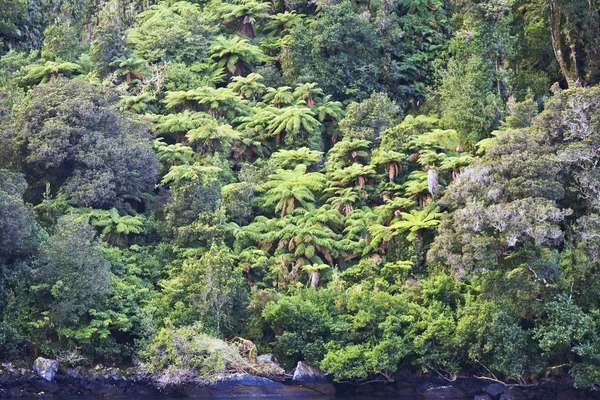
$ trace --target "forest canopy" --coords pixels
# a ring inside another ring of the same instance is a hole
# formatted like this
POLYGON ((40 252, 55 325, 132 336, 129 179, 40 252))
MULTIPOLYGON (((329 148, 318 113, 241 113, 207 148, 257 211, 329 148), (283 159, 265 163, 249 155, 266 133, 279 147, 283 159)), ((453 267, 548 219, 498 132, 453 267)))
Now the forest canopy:
POLYGON ((600 381, 600 169, 600 4, 595 0, 384 0, 380 1, 232 0, 182 1, 92 0, 61 2, 0 0, 0 359, 28 359, 35 354, 90 366, 97 363, 142 367, 166 385, 176 377, 218 374, 246 363, 230 343, 252 343, 260 353, 273 353, 287 370, 302 360, 327 372, 338 382, 391 381, 400 373, 426 372, 450 381, 464 375, 510 383, 532 384, 547 376, 567 376, 579 387, 597 389, 600 381))

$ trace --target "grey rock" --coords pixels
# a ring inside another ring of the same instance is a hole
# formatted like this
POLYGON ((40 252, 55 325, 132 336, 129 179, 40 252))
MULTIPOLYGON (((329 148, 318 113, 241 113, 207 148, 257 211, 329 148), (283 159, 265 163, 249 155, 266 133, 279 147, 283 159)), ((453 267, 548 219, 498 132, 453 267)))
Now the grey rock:
POLYGON ((59 387, 58 386, 55 382, 46 380, 44 379, 38 379, 32 382, 31 381, 31 385, 36 391, 45 393, 46 394, 52 394, 58 391, 59 387))
POLYGON ((316 384, 328 384, 329 382, 326 376, 319 368, 313 367, 306 363, 300 360, 297 365, 292 380, 295 382, 307 383, 316 384))
POLYGON ((214 397, 218 398, 243 396, 248 397, 281 396, 314 396, 320 394, 306 387, 285 385, 281 383, 265 378, 242 373, 223 376, 213 383, 208 385, 195 383, 191 383, 183 387, 182 394, 189 397, 214 397))
POLYGON ((255 366, 256 374, 263 377, 271 379, 282 380, 285 378, 285 371, 280 365, 272 354, 265 354, 257 357, 255 366))
POLYGON ((493 398, 495 398, 501 395, 506 389, 507 388, 503 385, 498 383, 494 383, 487 386, 484 390, 484 392, 488 394, 493 398))
POLYGON ((257 360, 257 363, 271 364, 275 364, 279 365, 278 361, 277 360, 273 354, 262 354, 264 355, 259 355, 256 360, 257 360))
POLYGON ((33 371, 39 376, 47 381, 51 381, 53 380, 57 370, 58 370, 59 364, 57 360, 52 360, 40 357, 35 360, 33 367, 33 371))
POLYGON ((527 400, 527 395, 520 390, 515 388, 511 388, 507 390, 501 395, 500 400, 527 400))
POLYGON ((423 393, 423 397, 430 399, 462 399, 466 397, 466 394, 461 390, 457 388, 450 386, 442 386, 438 387, 433 387, 428 389, 423 393))
POLYGON ((397 390, 397 395, 401 397, 413 397, 415 394, 415 389, 412 387, 408 387, 406 388, 405 388, 397 390))
POLYGON ((476 395, 474 398, 474 400, 492 400, 492 398, 489 394, 485 394, 483 395, 476 395))

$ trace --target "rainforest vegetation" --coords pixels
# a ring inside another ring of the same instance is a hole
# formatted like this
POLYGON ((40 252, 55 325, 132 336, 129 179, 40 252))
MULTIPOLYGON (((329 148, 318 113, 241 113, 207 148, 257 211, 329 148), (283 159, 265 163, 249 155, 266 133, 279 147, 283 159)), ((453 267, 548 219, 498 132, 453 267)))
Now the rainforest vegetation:
POLYGON ((223 372, 241 356, 230 342, 254 343, 259 353, 274 353, 286 369, 302 360, 331 374, 339 382, 393 380, 398 372, 438 374, 449 381, 465 375, 525 385, 550 376, 570 376, 579 388, 600 386, 600 3, 596 0, 177 0, 0 0, 0 359, 24 360, 41 354, 69 365, 137 365, 166 379, 223 372))

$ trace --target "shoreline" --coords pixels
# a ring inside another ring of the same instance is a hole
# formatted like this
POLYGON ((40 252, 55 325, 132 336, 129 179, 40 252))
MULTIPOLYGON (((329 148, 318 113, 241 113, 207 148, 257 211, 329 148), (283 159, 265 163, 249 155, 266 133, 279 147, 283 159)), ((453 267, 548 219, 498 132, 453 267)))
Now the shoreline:
POLYGON ((161 386, 146 377, 125 373, 115 368, 70 368, 60 371, 50 380, 44 379, 34 372, 23 368, 4 368, 0 372, 0 398, 39 397, 87 397, 162 396, 206 398, 265 397, 385 396, 408 399, 422 398, 427 399, 522 400, 590 400, 598 398, 597 393, 587 390, 578 390, 574 388, 571 380, 566 377, 547 378, 534 385, 507 385, 475 378, 460 378, 453 382, 448 382, 438 377, 409 375, 398 376, 394 382, 387 383, 379 382, 353 384, 318 381, 314 382, 299 382, 288 379, 280 380, 266 378, 243 373, 229 374, 211 383, 196 381, 161 386))

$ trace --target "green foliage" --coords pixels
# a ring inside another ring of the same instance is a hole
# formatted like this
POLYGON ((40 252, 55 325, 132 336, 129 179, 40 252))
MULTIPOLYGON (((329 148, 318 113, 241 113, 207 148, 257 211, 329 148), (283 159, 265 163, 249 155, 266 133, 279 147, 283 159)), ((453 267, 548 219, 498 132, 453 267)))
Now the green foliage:
POLYGON ((177 328, 170 326, 166 327, 159 330, 147 348, 141 353, 147 361, 144 366, 153 376, 157 383, 163 386, 178 384, 200 376, 209 382, 214 380, 223 374, 232 370, 238 371, 249 367, 248 363, 241 357, 236 347, 218 339, 212 337, 203 332, 202 324, 196 324, 177 328))
POLYGON ((202 321, 207 330, 219 336, 227 332, 234 332, 238 319, 243 313, 242 308, 247 296, 244 291, 241 270, 234 265, 234 259, 230 250, 226 247, 213 244, 201 257, 189 257, 183 261, 180 270, 174 271, 168 280, 161 283, 164 288, 164 296, 161 300, 161 306, 166 307, 161 311, 167 314, 170 320, 179 326, 191 323, 195 321, 202 321))
POLYGON ((330 303, 325 292, 319 293, 315 292, 305 296, 301 292, 293 296, 285 296, 267 304, 262 313, 263 318, 273 327, 277 336, 275 348, 282 363, 287 366, 293 366, 298 361, 304 359, 310 363, 318 363, 321 359, 325 350, 324 342, 328 337, 332 322, 332 318, 329 311, 330 303))
POLYGON ((39 228, 34 220, 31 208, 24 204, 22 197, 27 187, 27 183, 22 175, 1 169, 0 176, 0 266, 20 255, 22 256, 35 251, 37 238, 35 237, 39 235, 39 228))
POLYGON ((52 61, 61 60, 69 62, 76 62, 79 58, 85 48, 81 43, 76 27, 69 24, 57 24, 48 26, 44 31, 44 47, 42 48, 41 55, 44 60, 52 61))
POLYGON ((0 1, 0 358, 56 357, 65 365, 84 363, 124 366, 139 358, 141 372, 165 387, 233 372, 262 373, 241 357, 256 350, 273 353, 290 369, 300 360, 321 368, 339 382, 392 381, 399 376, 425 374, 426 379, 474 376, 527 386, 552 377, 572 379, 577 387, 598 388, 600 357, 598 330, 600 227, 599 63, 600 9, 594 0, 479 0, 284 1, 136 2, 59 2, 0 1), (217 338, 235 337, 229 345, 217 338))
POLYGON ((23 108, 19 116, 16 140, 24 157, 20 160, 27 169, 26 176, 31 182, 29 198, 38 199, 48 181, 54 194, 58 192, 66 194, 74 205, 99 208, 122 207, 126 199, 139 199, 142 194, 150 190, 155 181, 159 166, 144 124, 130 116, 115 110, 116 98, 101 88, 83 81, 58 80, 50 84, 37 87, 34 95, 23 108))
POLYGON ((369 98, 364 100, 360 103, 352 103, 348 105, 346 117, 340 123, 340 129, 345 138, 367 140, 377 146, 380 142, 381 133, 393 124, 395 118, 397 118, 398 108, 385 94, 373 93, 369 98))
POLYGON ((300 164, 293 170, 277 170, 276 173, 269 177, 269 181, 259 187, 259 190, 265 192, 263 199, 263 206, 268 209, 275 206, 274 213, 280 213, 282 217, 293 212, 296 207, 302 207, 309 210, 314 208, 313 204, 315 200, 314 192, 319 192, 323 188, 325 176, 319 173, 306 173, 306 165, 300 164))
POLYGON ((211 38, 215 31, 210 26, 214 24, 206 14, 202 13, 198 5, 180 1, 172 4, 160 3, 137 15, 137 25, 127 32, 127 43, 132 46, 136 55, 150 62, 173 60, 173 61, 190 63, 200 60, 206 56, 211 38))
POLYGON ((493 82, 489 73, 490 66, 480 59, 474 58, 465 62, 452 59, 447 68, 442 74, 442 84, 440 88, 442 107, 442 116, 446 124, 455 128, 459 133, 462 146, 471 146, 486 136, 498 125, 501 108, 501 102, 492 85, 493 82))
POLYGON ((12 49, 26 51, 39 48, 43 42, 42 35, 44 24, 44 14, 47 6, 42 2, 32 2, 20 1, 2 0, 0 3, 0 13, 3 16, 0 22, 0 54, 12 49))
POLYGON ((211 57, 217 61, 219 66, 227 71, 230 75, 237 76, 241 76, 245 75, 247 70, 267 60, 260 48, 252 44, 248 40, 235 36, 231 39, 221 36, 215 39, 209 50, 211 57))
POLYGON ((320 17, 309 25, 301 24, 293 28, 291 32, 292 41, 291 46, 292 66, 288 73, 302 81, 317 82, 324 91, 333 95, 339 99, 353 97, 361 100, 369 96, 373 90, 378 90, 377 75, 374 65, 381 45, 374 27, 367 21, 360 18, 353 8, 350 2, 346 1, 338 4, 323 7, 320 17))
POLYGON ((46 83, 59 77, 62 76, 70 77, 78 74, 80 70, 80 66, 77 64, 69 62, 61 62, 47 61, 42 65, 33 65, 30 67, 28 72, 23 79, 26 84, 33 85, 42 83, 46 83))
POLYGON ((34 292, 39 291, 50 292, 51 300, 47 306, 51 322, 55 323, 59 326, 75 324, 91 310, 99 305, 102 300, 110 293, 110 266, 103 256, 98 244, 95 240, 95 233, 89 224, 88 219, 73 215, 67 215, 58 220, 56 231, 45 244, 41 247, 39 264, 35 272, 35 285, 31 288, 34 292))

